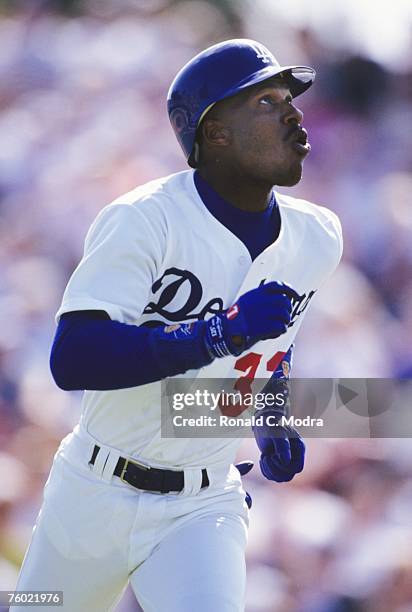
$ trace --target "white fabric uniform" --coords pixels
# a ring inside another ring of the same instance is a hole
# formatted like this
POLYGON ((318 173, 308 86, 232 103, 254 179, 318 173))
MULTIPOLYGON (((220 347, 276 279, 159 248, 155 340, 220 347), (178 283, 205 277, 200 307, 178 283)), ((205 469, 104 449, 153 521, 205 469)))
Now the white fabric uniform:
MULTIPOLYGON (((45 501, 23 569, 18 589, 64 588, 68 611, 109 609, 129 578, 146 611, 243 610, 245 527, 248 519, 240 479, 232 464, 240 441, 236 439, 162 439, 160 433, 160 382, 128 389, 109 391, 85 391, 80 424, 59 448, 45 494, 45 501), (118 456, 129 456, 151 466, 185 470, 185 490, 180 494, 159 495, 135 490, 112 475, 118 456), (103 448, 93 469, 87 465, 95 441, 103 448), (212 480, 210 487, 200 491, 201 468, 207 468, 212 480), (197 582, 194 600, 193 579, 197 582)), ((291 285, 302 298, 294 303, 291 327, 282 337, 254 344, 256 378, 270 378, 274 356, 284 354, 293 342, 311 297, 335 268, 342 254, 342 240, 339 220, 329 209, 276 193, 281 219, 281 229, 277 241, 252 261, 246 246, 211 214, 201 200, 194 185, 193 171, 185 171, 147 184, 117 199, 100 213, 87 234, 83 258, 70 279, 57 315, 76 310, 105 310, 113 320, 135 325, 158 321, 169 324, 206 318, 233 304, 237 296, 273 279, 291 285)), ((186 377, 238 377, 245 374, 245 360, 226 356, 199 371, 186 372, 186 377)))

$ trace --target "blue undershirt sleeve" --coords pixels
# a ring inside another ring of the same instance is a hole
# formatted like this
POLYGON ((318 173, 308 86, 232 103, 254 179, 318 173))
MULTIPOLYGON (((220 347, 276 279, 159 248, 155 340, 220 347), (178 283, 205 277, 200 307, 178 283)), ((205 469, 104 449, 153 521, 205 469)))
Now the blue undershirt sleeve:
POLYGON ((164 378, 182 373, 190 369, 199 369, 213 360, 206 348, 204 338, 206 325, 204 321, 199 321, 190 325, 189 333, 167 332, 167 328, 151 328, 126 324, 111 320, 105 311, 77 311, 63 314, 60 319, 51 351, 50 366, 53 377, 57 385, 64 390, 113 390, 134 387, 158 381, 164 378))

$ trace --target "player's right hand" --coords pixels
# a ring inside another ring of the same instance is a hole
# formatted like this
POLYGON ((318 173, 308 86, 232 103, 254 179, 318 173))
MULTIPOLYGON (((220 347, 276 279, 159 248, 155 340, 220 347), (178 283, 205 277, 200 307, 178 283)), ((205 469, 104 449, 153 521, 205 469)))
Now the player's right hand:
POLYGON ((207 321, 206 344, 210 354, 216 357, 223 357, 231 354, 237 356, 259 341, 278 337, 286 332, 291 321, 292 307, 292 299, 299 299, 298 293, 288 285, 278 282, 270 282, 248 292, 242 295, 235 304, 224 313, 216 316, 207 321))

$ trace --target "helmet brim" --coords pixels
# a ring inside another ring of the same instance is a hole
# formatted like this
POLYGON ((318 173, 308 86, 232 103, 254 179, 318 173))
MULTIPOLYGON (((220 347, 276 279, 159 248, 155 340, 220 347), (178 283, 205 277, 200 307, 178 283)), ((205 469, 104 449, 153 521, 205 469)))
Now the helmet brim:
POLYGON ((284 79, 289 86, 292 97, 296 97, 305 92, 313 83, 316 73, 314 69, 306 66, 287 66, 281 67, 269 66, 250 75, 245 79, 235 84, 221 99, 233 96, 245 89, 275 76, 284 79))

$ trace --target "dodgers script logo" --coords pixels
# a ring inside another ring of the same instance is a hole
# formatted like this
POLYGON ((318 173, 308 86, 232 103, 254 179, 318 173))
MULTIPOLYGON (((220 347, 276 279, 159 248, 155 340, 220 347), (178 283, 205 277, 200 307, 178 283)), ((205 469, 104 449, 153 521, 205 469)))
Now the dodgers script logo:
MULTIPOLYGON (((166 270, 162 276, 152 285, 152 292, 158 301, 151 301, 144 309, 143 314, 157 314, 171 322, 182 322, 190 320, 203 320, 207 314, 217 314, 223 311, 223 300, 219 297, 212 298, 203 307, 199 307, 201 303, 203 295, 203 289, 200 281, 195 274, 187 270, 182 270, 173 267, 166 270)), ((144 326, 155 327, 164 324, 164 320, 154 320, 144 322, 144 326)))
MULTIPOLYGON (((149 302, 143 311, 144 315, 158 315, 163 318, 146 320, 142 325, 149 327, 165 326, 165 321, 172 323, 181 323, 191 320, 203 320, 208 314, 213 315, 224 312, 224 305, 222 297, 215 297, 211 299, 202 306, 203 288, 199 279, 193 272, 172 267, 167 269, 164 273, 152 286, 153 300, 149 302)), ((297 319, 306 309, 316 291, 312 290, 307 294, 300 295, 298 299, 292 299, 292 313, 290 326, 293 326, 297 319)), ((228 318, 234 318, 240 312, 236 303, 227 312, 228 318)), ((262 279, 260 285, 264 283, 267 279, 262 279)))

